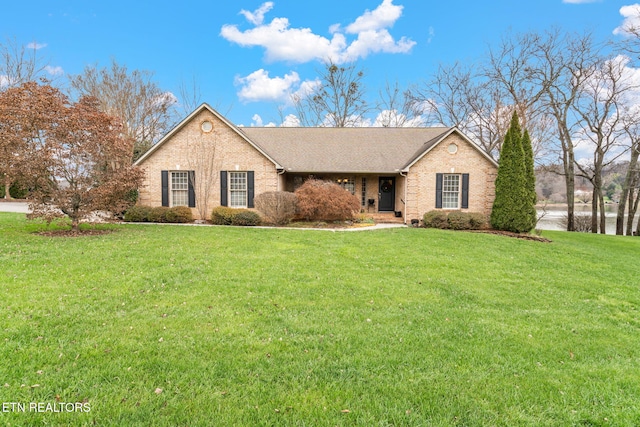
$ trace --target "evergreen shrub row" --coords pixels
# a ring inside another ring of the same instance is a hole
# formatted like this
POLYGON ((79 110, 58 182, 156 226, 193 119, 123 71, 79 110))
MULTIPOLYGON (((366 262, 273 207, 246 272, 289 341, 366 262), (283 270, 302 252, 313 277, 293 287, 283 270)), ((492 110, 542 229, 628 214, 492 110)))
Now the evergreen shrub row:
POLYGON ((213 209, 211 217, 212 223, 218 225, 256 226, 262 222, 259 214, 253 211, 246 209, 240 209, 220 206, 213 209))
POLYGON ((185 206, 179 206, 170 208, 161 206, 159 207, 153 207, 138 205, 134 205, 125 212, 124 217, 124 221, 129 222, 144 222, 167 223, 188 223, 193 221, 193 218, 191 209, 185 206))
POLYGON ((449 212, 438 210, 433 210, 424 214, 423 219, 424 226, 428 228, 448 229, 459 230, 475 230, 482 229, 487 227, 487 218, 482 214, 475 212, 467 212, 453 211, 449 212))

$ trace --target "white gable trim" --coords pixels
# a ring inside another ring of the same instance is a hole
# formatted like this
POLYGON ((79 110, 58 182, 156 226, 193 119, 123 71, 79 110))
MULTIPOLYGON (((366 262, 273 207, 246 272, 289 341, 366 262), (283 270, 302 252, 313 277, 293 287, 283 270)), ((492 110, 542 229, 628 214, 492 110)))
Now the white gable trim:
POLYGON ((238 135, 274 164, 277 169, 282 169, 284 168, 280 165, 260 147, 252 141, 239 129, 206 103, 203 103, 184 119, 179 123, 160 140, 154 145, 137 160, 134 165, 139 166, 157 150, 169 140, 196 116, 204 110, 208 111, 230 128, 238 135))

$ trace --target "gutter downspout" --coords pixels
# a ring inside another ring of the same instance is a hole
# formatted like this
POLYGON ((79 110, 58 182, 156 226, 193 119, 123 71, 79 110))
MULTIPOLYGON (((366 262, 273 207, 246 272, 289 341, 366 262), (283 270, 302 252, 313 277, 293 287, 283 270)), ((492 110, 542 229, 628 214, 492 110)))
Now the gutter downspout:
POLYGON ((279 168, 281 169, 277 171, 278 178, 277 181, 277 191, 281 191, 280 186, 280 176, 285 175, 283 174, 287 171, 283 168, 279 168))
POLYGON ((404 210, 403 214, 404 224, 407 225, 407 206, 406 202, 407 198, 407 174, 406 176, 407 171, 403 176, 403 171, 399 171, 400 176, 404 177, 405 178, 404 189, 404 198, 402 201, 404 204, 404 210))

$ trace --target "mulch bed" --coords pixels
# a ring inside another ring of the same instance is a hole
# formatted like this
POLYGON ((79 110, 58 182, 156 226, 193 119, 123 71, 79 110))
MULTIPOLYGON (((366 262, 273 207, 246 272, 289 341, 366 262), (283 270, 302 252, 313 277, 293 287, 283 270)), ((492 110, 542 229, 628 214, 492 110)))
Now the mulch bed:
POLYGON ((544 237, 530 234, 516 233, 507 231, 495 230, 472 230, 471 232, 490 234, 499 235, 508 237, 521 239, 541 242, 546 243, 552 243, 552 241, 544 237))

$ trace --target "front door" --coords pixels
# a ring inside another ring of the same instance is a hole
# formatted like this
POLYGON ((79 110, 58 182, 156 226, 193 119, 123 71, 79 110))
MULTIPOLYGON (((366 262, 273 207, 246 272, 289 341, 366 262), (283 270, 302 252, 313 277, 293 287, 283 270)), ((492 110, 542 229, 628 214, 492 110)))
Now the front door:
POLYGON ((379 177, 379 192, 378 211, 395 211, 395 177, 379 177))

